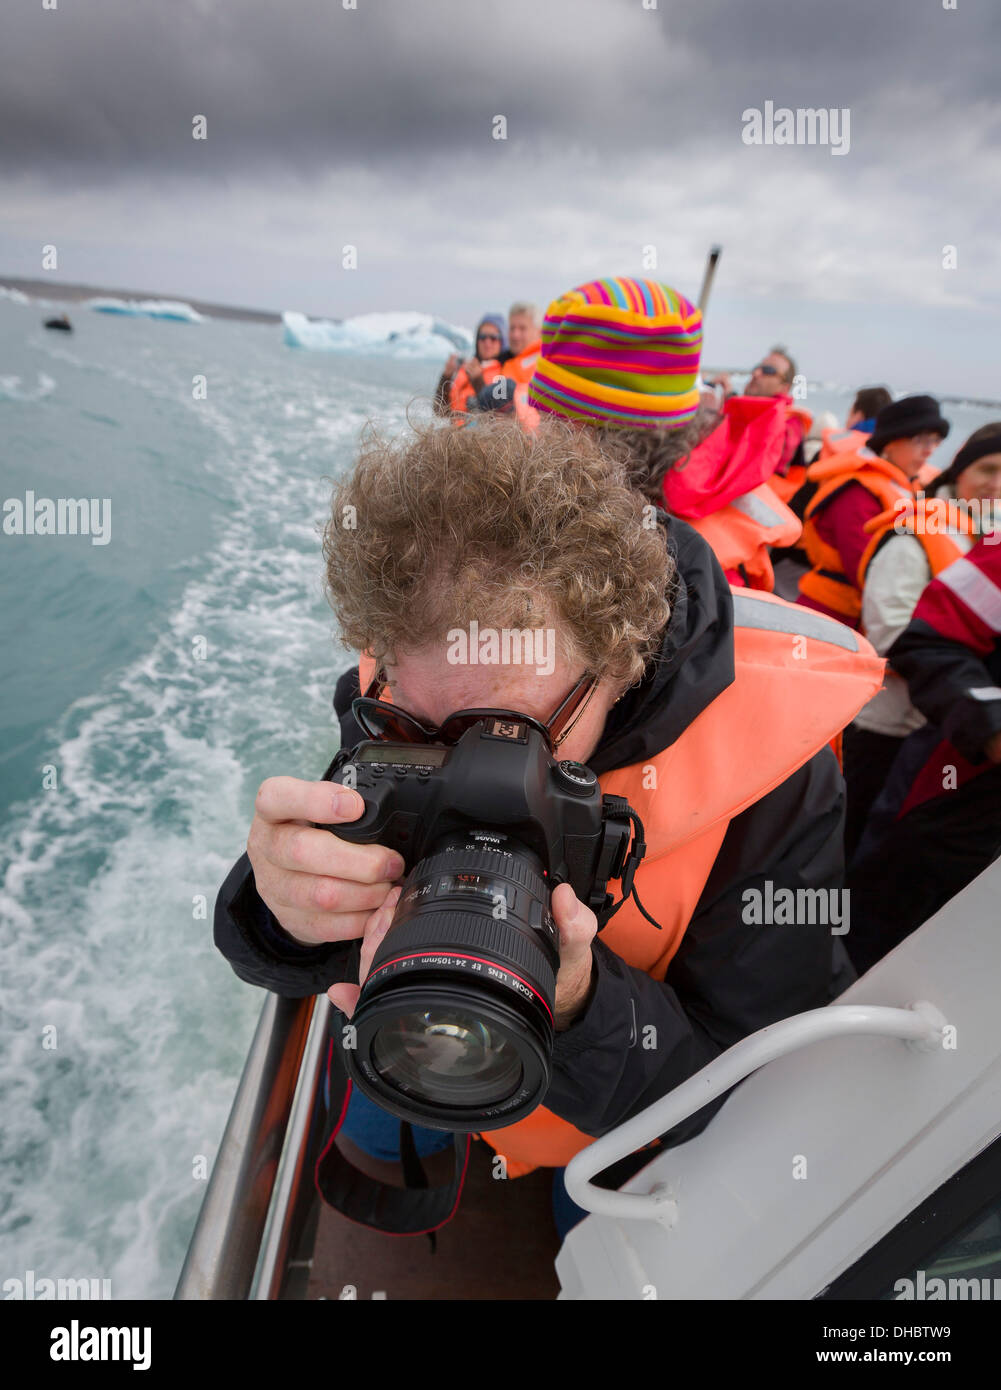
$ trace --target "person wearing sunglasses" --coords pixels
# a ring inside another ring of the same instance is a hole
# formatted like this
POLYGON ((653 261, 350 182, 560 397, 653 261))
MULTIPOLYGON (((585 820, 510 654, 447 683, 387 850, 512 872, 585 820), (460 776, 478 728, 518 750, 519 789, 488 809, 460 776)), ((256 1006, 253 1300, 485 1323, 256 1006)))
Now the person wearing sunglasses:
POLYGON ((743 394, 751 396, 773 396, 790 393, 793 380, 796 374, 795 363, 783 349, 776 347, 771 350, 752 370, 743 394))
POLYGON ((807 476, 813 491, 804 509, 803 546, 812 568, 800 578, 798 603, 833 616, 856 629, 861 625, 862 598, 859 568, 872 536, 865 528, 877 516, 915 498, 929 459, 951 430, 934 396, 917 395, 890 402, 879 411, 869 441, 854 452, 839 452, 811 464, 807 476))
MULTIPOLYGON (((752 396, 771 396, 788 394, 796 373, 795 363, 782 347, 775 347, 752 369, 742 394, 752 396)), ((721 388, 726 399, 738 393, 732 385, 729 373, 724 372, 705 379, 704 386, 710 388, 721 388)))
POLYGON ((467 415, 478 392, 501 374, 501 368, 513 355, 507 344, 505 318, 500 314, 489 313, 483 316, 477 327, 473 354, 463 362, 459 354, 452 354, 446 363, 435 392, 434 407, 436 414, 462 419, 467 415))
MULTIPOLYGON (((540 1165, 558 1170, 593 1137, 637 1113, 739 1039, 780 1017, 825 1004, 851 981, 846 956, 826 923, 763 923, 746 912, 747 896, 781 885, 832 889, 840 885, 843 783, 829 741, 878 687, 883 667, 865 643, 837 624, 763 595, 734 597, 708 545, 687 525, 651 508, 630 484, 626 464, 584 424, 548 418, 530 435, 510 421, 493 420, 476 429, 419 431, 392 442, 369 437, 353 472, 336 490, 325 538, 327 588, 346 645, 363 656, 338 680, 335 701, 345 748, 368 736, 450 744, 483 709, 510 712, 542 729, 556 759, 588 763, 605 790, 626 797, 645 825, 646 857, 634 876, 644 913, 629 899, 604 927, 565 883, 551 895, 562 955, 556 983, 553 1080, 544 1102, 528 1119, 482 1136, 504 1154, 511 1178, 540 1165), (552 634, 552 661, 504 659, 480 644, 485 631, 552 634)), ((327 990, 338 1009, 350 1015, 377 945, 390 928, 405 866, 399 854, 376 844, 348 844, 335 831, 363 811, 358 792, 323 781, 276 775, 260 785, 247 850, 219 892, 214 939, 241 979, 289 996, 327 990)), ((698 406, 694 364, 687 382, 676 371, 649 408, 685 414, 698 406)), ((352 1136, 372 1157, 385 1157, 363 1126, 375 1122, 369 1110, 352 1136)), ((673 1144, 699 1131, 710 1118, 705 1110, 667 1137, 673 1144)), ((489 825, 491 788, 483 787, 483 816, 489 825)))
POLYGON ((725 408, 739 409, 742 398, 759 399, 768 398, 774 401, 773 434, 776 430, 781 439, 776 452, 770 440, 761 453, 769 455, 768 481, 783 502, 789 502, 805 480, 804 440, 812 425, 812 418, 809 412, 793 404, 792 389, 797 373, 796 363, 784 346, 775 346, 752 370, 742 393, 735 393, 728 374, 724 373, 707 384, 722 386, 725 399, 725 408), (732 408, 727 405, 730 401, 736 402, 732 408))

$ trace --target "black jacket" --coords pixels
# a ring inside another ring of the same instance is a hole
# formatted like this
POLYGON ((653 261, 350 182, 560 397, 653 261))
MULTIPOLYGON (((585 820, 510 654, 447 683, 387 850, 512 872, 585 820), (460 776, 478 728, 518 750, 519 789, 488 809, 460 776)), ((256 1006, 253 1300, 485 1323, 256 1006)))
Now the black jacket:
MULTIPOLYGON (((842 882, 843 781, 834 754, 827 747, 784 782, 731 821, 693 917, 662 982, 627 964, 596 938, 596 981, 586 1013, 555 1038, 553 1079, 545 1106, 587 1133, 599 1136, 661 1097, 739 1039, 783 1017, 826 1004, 854 978, 840 939, 825 925, 748 925, 741 919, 742 893, 749 888, 838 888, 842 882)), ((692 529, 672 519, 669 534, 681 577, 659 660, 651 664, 646 678, 613 707, 590 765, 599 773, 640 762, 668 747, 734 678, 732 601, 724 576, 709 547, 692 529)), ((291 997, 317 993, 338 982, 357 979, 357 943, 304 948, 286 936, 256 893, 252 870, 244 854, 223 884, 215 908, 215 941, 241 979, 291 997)), ((356 669, 339 678, 335 700, 345 747, 362 737, 349 708, 359 689, 356 669)), ((719 1102, 672 1130, 668 1142, 678 1143, 703 1127, 719 1102)))
POLYGON ((1001 683, 1001 641, 996 642, 993 651, 984 656, 971 649, 958 633, 938 630, 927 621, 914 618, 888 651, 890 663, 907 681, 912 702, 955 748, 974 764, 984 763, 984 747, 1001 729, 1001 698, 983 698, 983 692, 997 689, 1001 683))

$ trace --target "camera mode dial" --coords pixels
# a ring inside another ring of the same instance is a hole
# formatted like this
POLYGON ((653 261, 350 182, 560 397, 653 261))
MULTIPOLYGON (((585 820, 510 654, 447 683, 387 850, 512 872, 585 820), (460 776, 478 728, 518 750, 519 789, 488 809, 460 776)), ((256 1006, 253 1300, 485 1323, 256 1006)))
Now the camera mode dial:
POLYGON ((563 761, 555 764, 554 775, 561 788, 575 795, 590 796, 596 787, 598 780, 596 774, 584 764, 572 761, 563 761))

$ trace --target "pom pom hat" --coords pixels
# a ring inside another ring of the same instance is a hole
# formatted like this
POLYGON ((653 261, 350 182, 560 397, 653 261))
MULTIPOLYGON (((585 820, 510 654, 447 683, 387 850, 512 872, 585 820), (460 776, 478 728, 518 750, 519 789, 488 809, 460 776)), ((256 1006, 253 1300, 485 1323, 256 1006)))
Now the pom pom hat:
POLYGON ((573 289, 549 305, 543 325, 541 354, 528 388, 529 401, 540 411, 596 425, 635 429, 680 428, 692 421, 699 407, 697 379, 702 341, 702 312, 670 287, 648 280, 614 278, 595 281, 573 289))

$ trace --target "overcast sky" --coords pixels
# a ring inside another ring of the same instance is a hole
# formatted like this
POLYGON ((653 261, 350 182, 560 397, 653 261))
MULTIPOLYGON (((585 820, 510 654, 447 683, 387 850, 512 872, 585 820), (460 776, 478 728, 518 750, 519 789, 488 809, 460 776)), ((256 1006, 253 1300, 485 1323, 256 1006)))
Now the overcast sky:
POLYGON ((706 361, 749 364, 777 338, 787 342, 811 377, 1001 397, 1001 246, 997 232, 1001 184, 1001 5, 990 0, 840 0, 649 0, 486 0, 314 0, 57 0, 54 11, 33 0, 5 6, 0 24, 0 275, 40 276, 43 244, 58 246, 58 278, 335 317, 376 309, 423 309, 463 323, 523 296, 545 303, 570 286, 606 274, 650 274, 696 297, 709 244, 725 246, 706 330, 706 361), (829 147, 744 144, 744 110, 774 106, 848 109, 851 146, 839 157, 829 147), (341 269, 341 247, 357 246, 358 269, 341 269), (206 117, 207 140, 192 139, 192 119, 206 117), (943 269, 943 246, 956 246, 957 269, 943 269), (506 117, 507 140, 493 139, 496 116, 506 117), (656 247, 657 269, 642 268, 646 246, 656 247))

